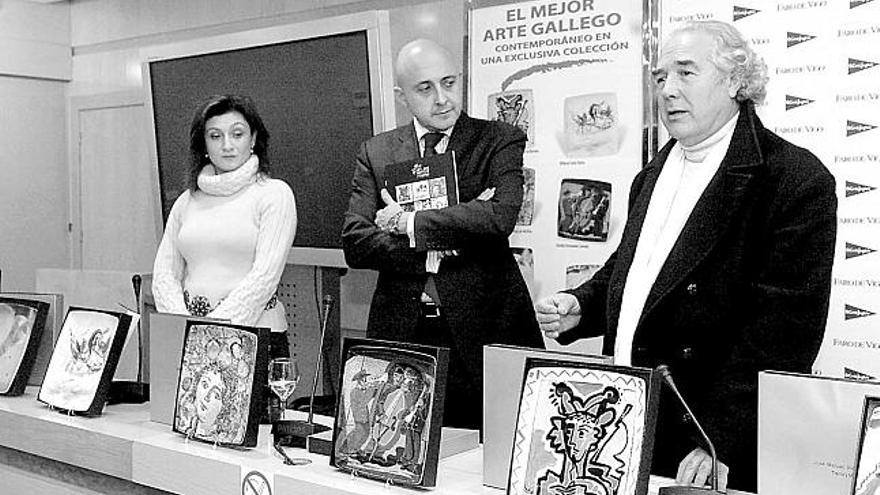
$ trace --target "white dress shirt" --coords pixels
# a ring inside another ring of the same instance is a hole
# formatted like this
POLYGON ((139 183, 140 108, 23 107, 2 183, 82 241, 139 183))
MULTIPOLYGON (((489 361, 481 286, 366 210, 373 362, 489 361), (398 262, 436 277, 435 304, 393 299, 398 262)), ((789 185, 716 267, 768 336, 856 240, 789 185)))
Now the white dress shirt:
POLYGON ((737 119, 738 112, 717 132, 698 144, 688 147, 676 143, 670 151, 653 190, 632 262, 628 272, 623 292, 614 351, 614 364, 631 366, 634 334, 643 312, 646 301, 659 273, 699 199, 716 173, 727 151, 737 119))

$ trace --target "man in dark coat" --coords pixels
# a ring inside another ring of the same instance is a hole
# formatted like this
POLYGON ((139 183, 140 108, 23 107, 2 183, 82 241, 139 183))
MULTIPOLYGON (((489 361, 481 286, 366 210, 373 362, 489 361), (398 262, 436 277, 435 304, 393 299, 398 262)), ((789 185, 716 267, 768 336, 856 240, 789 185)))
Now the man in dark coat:
POLYGON ((505 123, 474 119, 461 112, 461 72, 446 50, 429 40, 415 40, 402 48, 396 63, 396 97, 414 116, 413 123, 379 135, 365 142, 358 153, 349 206, 344 219, 342 236, 345 258, 350 267, 379 270, 379 276, 370 311, 367 332, 369 337, 450 347, 450 361, 444 424, 451 426, 481 428, 482 396, 482 348, 484 344, 500 343, 543 348, 543 340, 537 324, 527 288, 509 246, 508 237, 514 229, 523 194, 522 157, 527 137, 518 129, 505 123), (454 151, 457 167, 460 204, 440 209, 404 212, 383 188, 386 166, 430 154, 454 151))
MULTIPOLYGON (((654 77, 661 120, 673 138, 636 177, 630 190, 629 215, 618 249, 592 279, 572 290, 552 295, 535 305, 544 334, 565 344, 584 337, 604 335, 604 350, 620 364, 651 367, 667 364, 681 392, 718 450, 720 484, 755 491, 757 458, 757 372, 768 369, 808 373, 821 345, 827 313, 836 229, 836 199, 833 177, 813 154, 780 138, 762 125, 753 108, 765 96, 766 66, 731 25, 719 22, 693 22, 674 32, 664 45, 654 77)), ((679 484, 703 485, 712 471, 711 461, 673 394, 662 391, 652 466, 655 473, 676 477, 679 484)))

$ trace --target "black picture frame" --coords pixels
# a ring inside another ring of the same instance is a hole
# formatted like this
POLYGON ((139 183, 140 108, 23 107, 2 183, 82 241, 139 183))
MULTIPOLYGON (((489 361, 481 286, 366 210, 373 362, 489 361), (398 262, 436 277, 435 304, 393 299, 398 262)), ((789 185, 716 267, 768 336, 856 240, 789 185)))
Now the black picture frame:
POLYGON ((851 495, 872 495, 880 491, 880 397, 872 396, 865 396, 864 401, 860 426, 858 445, 857 445, 854 465, 854 472, 851 495))
POLYGON ((28 299, 0 296, 0 395, 18 396, 23 394, 33 369, 44 330, 49 308, 49 303, 28 299))
POLYGON ((132 320, 131 314, 100 309, 71 306, 67 312, 36 399, 63 412, 88 416, 99 416, 103 411, 112 378, 115 372, 132 320))
POLYGON ((449 350, 445 348, 371 339, 345 338, 342 348, 342 364, 330 462, 332 466, 362 476, 411 487, 434 487, 436 483, 449 356, 449 350))
POLYGON ((566 360, 526 357, 507 491, 507 495, 547 495, 551 485, 594 487, 596 493, 614 493, 618 495, 646 495, 648 488, 660 386, 659 376, 653 369, 580 362, 566 360), (576 432, 589 428, 590 435, 578 436, 576 432))
POLYGON ((189 438, 226 447, 251 448, 257 446, 260 417, 266 406, 263 385, 267 383, 269 328, 187 320, 180 369, 178 376, 172 430, 189 438))

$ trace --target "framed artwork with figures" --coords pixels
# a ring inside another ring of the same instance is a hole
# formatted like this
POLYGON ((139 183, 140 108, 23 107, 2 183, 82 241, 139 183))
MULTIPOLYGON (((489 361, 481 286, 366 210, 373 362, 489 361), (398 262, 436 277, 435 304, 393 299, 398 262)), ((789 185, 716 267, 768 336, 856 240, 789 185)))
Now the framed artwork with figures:
POLYGON ((38 348, 40 344, 49 308, 49 303, 34 300, 0 296, 0 395, 18 396, 23 393, 35 361, 38 348))
POLYGON ((133 318, 131 314, 111 311, 70 306, 54 347, 44 379, 37 397, 39 401, 63 411, 91 416, 102 414, 111 380, 114 374, 133 318))
POLYGON ((448 363, 448 349, 435 347, 378 340, 347 338, 343 343, 343 357, 331 456, 331 465, 356 474, 401 485, 419 487, 434 487, 436 480, 448 363))
POLYGON ((583 493, 615 495, 643 495, 647 492, 659 389, 659 377, 652 369, 528 357, 526 361, 507 491, 511 495, 560 495, 570 493, 583 493))
POLYGON ((260 416, 265 407, 265 398, 262 392, 268 378, 268 349, 269 329, 221 323, 208 323, 190 320, 186 326, 172 427, 174 431, 196 440, 232 447, 256 447, 260 416))

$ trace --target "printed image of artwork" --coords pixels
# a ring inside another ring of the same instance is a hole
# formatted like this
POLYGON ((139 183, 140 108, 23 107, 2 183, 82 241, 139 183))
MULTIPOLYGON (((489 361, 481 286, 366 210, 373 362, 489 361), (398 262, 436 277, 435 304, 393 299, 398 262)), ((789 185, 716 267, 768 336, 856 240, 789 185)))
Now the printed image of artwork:
POLYGON ((572 493, 603 495, 633 495, 646 493, 656 413, 658 383, 652 370, 551 359, 527 358, 512 456, 508 493, 514 495, 566 495, 572 493))
POLYGON ((527 149, 535 148, 534 101, 532 89, 521 89, 493 93, 488 96, 488 115, 490 120, 502 121, 520 128, 527 135, 527 149))
POLYGON ((565 289, 572 289, 591 279, 595 272, 601 268, 601 265, 595 264, 578 264, 566 266, 565 289))
POLYGON ((39 345, 48 311, 48 304, 43 302, 0 297, 0 395, 19 395, 23 393, 36 356, 37 349, 39 345))
POLYGON ((622 135, 622 129, 618 121, 619 116, 616 93, 608 92, 571 96, 564 100, 563 119, 563 125, 564 133, 561 140, 562 148, 567 157, 594 157, 612 155, 618 152, 622 135))
POLYGON ((260 392, 262 383, 267 383, 268 333, 266 329, 223 324, 208 324, 188 321, 176 397, 173 430, 190 438, 222 445, 252 447, 256 445, 259 416, 264 400, 260 392))
POLYGON ((78 412, 90 415, 98 414, 102 411, 110 381, 116 368, 132 319, 128 314, 92 309, 70 307, 57 340, 38 397, 40 401, 64 411, 78 412))
POLYGON ((440 208, 448 206, 448 197, 445 177, 436 177, 396 186, 396 194, 398 202, 403 210, 410 212, 434 209, 440 208))
POLYGON ((522 205, 518 213, 517 221, 516 225, 521 226, 528 226, 532 225, 535 212, 535 170, 527 167, 523 167, 524 180, 523 189, 523 200, 522 205))
POLYGON ((343 345, 343 364, 330 465, 365 476, 403 485, 428 487, 435 486, 448 356, 446 349, 365 339, 346 339, 343 345))
POLYGON ((534 263, 534 256, 532 248, 524 247, 510 247, 511 251, 515 259, 531 295, 534 297, 536 293, 535 288, 534 263))
POLYGON ((584 179, 564 179, 561 183, 558 205, 559 205, 557 231, 559 236, 574 239, 607 242, 610 220, 611 184, 606 182, 584 179))
POLYGON ((852 495, 880 495, 880 397, 865 397, 860 439, 856 459, 852 495))

